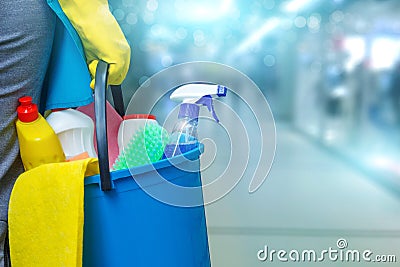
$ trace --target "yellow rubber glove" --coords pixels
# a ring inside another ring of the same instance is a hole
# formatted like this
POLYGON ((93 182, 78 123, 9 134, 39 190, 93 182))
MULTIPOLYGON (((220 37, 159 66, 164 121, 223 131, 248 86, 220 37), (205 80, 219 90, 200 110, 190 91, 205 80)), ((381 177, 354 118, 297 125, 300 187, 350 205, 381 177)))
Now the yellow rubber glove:
MULTIPOLYGON (((59 0, 60 6, 76 30, 81 39, 84 49, 89 70, 93 78, 95 77, 95 72, 98 60, 102 60, 110 64, 109 71, 108 83, 114 85, 120 85, 125 78, 130 65, 130 47, 119 25, 110 11, 107 0, 59 0)), ((91 87, 94 88, 94 80, 92 80, 91 87)))

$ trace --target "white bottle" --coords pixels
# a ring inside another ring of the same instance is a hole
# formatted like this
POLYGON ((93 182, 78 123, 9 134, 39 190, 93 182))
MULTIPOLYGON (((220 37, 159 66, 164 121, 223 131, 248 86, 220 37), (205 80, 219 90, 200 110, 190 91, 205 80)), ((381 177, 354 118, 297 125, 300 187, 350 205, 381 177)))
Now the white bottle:
POLYGON ((92 157, 96 158, 97 156, 94 146, 94 124, 91 118, 83 113, 74 109, 61 109, 59 110, 54 110, 46 119, 57 135, 60 141, 67 159, 86 152, 92 157))
POLYGON ((118 133, 118 140, 119 152, 121 153, 123 150, 127 145, 137 131, 142 128, 147 124, 159 124, 156 120, 156 116, 149 114, 131 114, 123 117, 123 121, 120 125, 118 133))

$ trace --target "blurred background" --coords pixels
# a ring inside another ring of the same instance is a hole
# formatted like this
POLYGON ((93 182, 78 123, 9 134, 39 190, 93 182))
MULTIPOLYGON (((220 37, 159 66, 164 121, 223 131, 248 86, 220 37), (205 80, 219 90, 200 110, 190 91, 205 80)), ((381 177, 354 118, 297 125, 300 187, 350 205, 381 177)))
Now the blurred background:
MULTIPOLYGON (((257 251, 267 245, 276 248, 293 248, 313 249, 334 247, 338 238, 345 237, 353 249, 370 249, 382 254, 396 254, 400 263, 400 0, 292 0, 285 1, 269 0, 199 0, 110 0, 112 10, 132 47, 132 58, 130 71, 123 85, 126 104, 139 87, 154 74, 171 66, 190 61, 211 61, 229 65, 248 76, 260 89, 270 105, 276 124, 277 149, 274 163, 267 180, 255 194, 249 194, 247 188, 251 177, 244 177, 235 189, 221 200, 207 206, 207 213, 211 253, 214 266, 261 266, 267 264, 257 260, 257 251)), ((353 266, 357 263, 326 263, 317 264, 353 266)), ((165 106, 164 112, 168 113, 171 106, 165 106)), ((268 263, 280 266, 280 262, 268 263)), ((140 112, 140 103, 135 104, 140 112)))

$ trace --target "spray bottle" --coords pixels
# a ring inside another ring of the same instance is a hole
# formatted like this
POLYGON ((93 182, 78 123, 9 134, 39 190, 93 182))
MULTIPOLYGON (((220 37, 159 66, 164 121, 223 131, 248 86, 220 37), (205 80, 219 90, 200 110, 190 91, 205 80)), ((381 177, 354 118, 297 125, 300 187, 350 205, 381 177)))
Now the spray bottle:
POLYGON ((197 132, 199 111, 201 106, 206 106, 218 124, 219 120, 216 115, 213 104, 213 98, 220 97, 226 97, 227 89, 225 86, 212 84, 200 83, 189 83, 191 84, 186 84, 179 87, 171 94, 170 99, 176 101, 182 102, 179 109, 178 120, 175 125, 171 134, 170 139, 165 148, 163 158, 169 158, 184 153, 193 149, 198 145, 198 137, 197 132))

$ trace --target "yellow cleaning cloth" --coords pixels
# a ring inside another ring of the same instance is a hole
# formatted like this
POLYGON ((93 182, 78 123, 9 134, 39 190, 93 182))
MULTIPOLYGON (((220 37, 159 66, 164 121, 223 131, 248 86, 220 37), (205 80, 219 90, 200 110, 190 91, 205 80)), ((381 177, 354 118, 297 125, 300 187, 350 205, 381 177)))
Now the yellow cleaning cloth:
POLYGON ((98 163, 97 159, 90 158, 82 160, 62 163, 45 164, 30 170, 20 175, 16 182, 11 195, 9 206, 9 236, 12 267, 32 267, 36 266, 45 267, 69 267, 82 266, 83 234, 84 206, 84 176, 98 174, 98 163))

